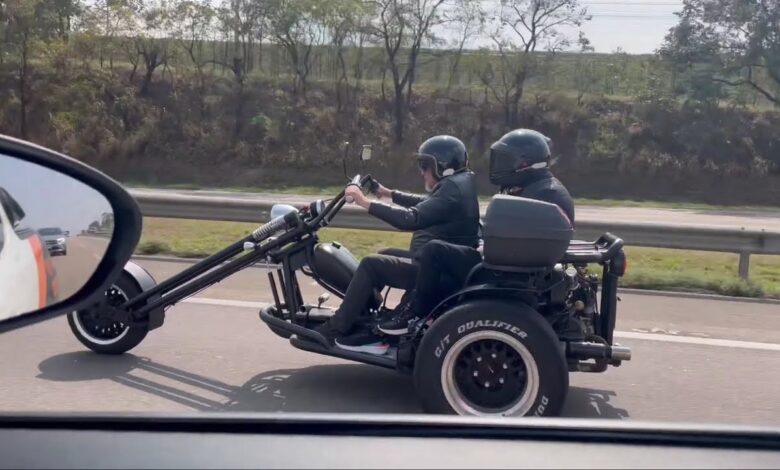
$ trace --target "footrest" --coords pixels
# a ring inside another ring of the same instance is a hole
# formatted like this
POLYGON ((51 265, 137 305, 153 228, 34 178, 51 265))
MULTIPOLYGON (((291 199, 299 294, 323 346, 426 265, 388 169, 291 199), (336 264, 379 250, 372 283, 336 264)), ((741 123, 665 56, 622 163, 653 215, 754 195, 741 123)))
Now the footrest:
POLYGON ((316 342, 298 337, 291 337, 290 344, 295 347, 302 350, 363 363, 374 365, 391 369, 397 369, 396 348, 392 348, 387 354, 380 356, 358 352, 349 351, 342 349, 337 346, 324 346, 316 342))
POLYGON ((264 322, 278 329, 306 338, 327 348, 330 346, 326 338, 318 332, 292 323, 276 317, 270 313, 270 309, 276 308, 273 306, 269 306, 261 309, 259 316, 264 322))

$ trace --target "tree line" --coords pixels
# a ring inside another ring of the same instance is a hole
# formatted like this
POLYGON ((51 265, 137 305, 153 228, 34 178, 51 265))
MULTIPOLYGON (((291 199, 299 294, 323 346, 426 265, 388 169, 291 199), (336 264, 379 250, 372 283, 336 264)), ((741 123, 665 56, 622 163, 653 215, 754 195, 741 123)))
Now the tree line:
POLYGON ((759 119, 757 110, 780 106, 780 6, 773 0, 685 0, 677 23, 655 55, 632 56, 621 51, 598 55, 578 28, 592 19, 586 4, 576 0, 231 0, 199 0, 0 0, 0 131, 54 145, 106 168, 124 159, 127 165, 162 165, 162 161, 248 161, 250 155, 262 154, 262 165, 284 154, 287 162, 305 162, 303 143, 327 156, 337 151, 338 142, 366 133, 394 153, 406 152, 424 132, 456 132, 480 146, 509 127, 540 126, 556 138, 557 147, 572 164, 607 165, 620 171, 632 168, 731 168, 731 164, 764 175, 778 170, 774 115, 759 119))

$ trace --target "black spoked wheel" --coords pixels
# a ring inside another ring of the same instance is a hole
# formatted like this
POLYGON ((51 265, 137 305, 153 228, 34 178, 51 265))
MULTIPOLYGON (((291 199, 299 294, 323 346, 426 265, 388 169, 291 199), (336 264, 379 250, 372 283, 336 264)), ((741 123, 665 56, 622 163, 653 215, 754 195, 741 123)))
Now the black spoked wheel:
POLYGON ((539 377, 537 365, 527 348, 510 336, 503 333, 492 331, 480 331, 464 337, 455 344, 445 357, 442 369, 442 381, 447 384, 444 390, 448 400, 458 414, 525 414, 532 404, 538 391, 539 377))
MULTIPOLYGON (((131 349, 140 343, 145 337, 148 331, 145 327, 128 325, 111 317, 98 309, 90 309, 81 311, 75 311, 68 315, 68 320, 71 330, 80 342, 95 352, 103 354, 121 354, 131 349)), ((106 292, 106 303, 111 306, 117 307, 134 296, 141 292, 135 283, 123 274, 106 292)))
MULTIPOLYGON (((101 316, 97 311, 83 311, 74 313, 75 317, 76 325, 82 335, 89 338, 92 342, 100 344, 109 344, 119 340, 129 332, 129 327, 124 322, 118 321, 106 316, 101 316)), ((116 285, 112 285, 106 292, 107 304, 116 308, 128 299, 127 294, 116 285)))
POLYGON ((568 368, 559 340, 546 320, 537 312, 522 302, 484 299, 467 302, 454 308, 437 319, 425 333, 417 350, 414 369, 415 386, 424 408, 427 412, 479 416, 555 416, 561 411, 568 389, 568 368))

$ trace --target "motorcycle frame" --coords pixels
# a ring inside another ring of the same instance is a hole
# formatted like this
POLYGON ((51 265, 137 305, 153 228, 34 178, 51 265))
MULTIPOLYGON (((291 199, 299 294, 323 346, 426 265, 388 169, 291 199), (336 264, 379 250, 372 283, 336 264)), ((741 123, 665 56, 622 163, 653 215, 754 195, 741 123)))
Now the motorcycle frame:
MULTIPOLYGON (((319 214, 310 220, 304 220, 297 214, 278 236, 273 234, 258 238, 256 234, 273 221, 261 226, 251 234, 169 278, 157 285, 124 302, 117 310, 129 313, 131 323, 142 324, 148 321, 149 313, 157 309, 169 307, 207 288, 231 275, 248 267, 264 261, 268 264, 280 264, 278 271, 285 303, 290 312, 295 312, 304 304, 295 272, 307 264, 310 257, 311 250, 318 240, 316 231, 327 225, 345 204, 343 189, 319 214)), ((312 277, 325 288, 339 295, 344 295, 331 288, 312 271, 312 277)), ((352 182, 364 187, 371 179, 370 174, 361 178, 357 177, 352 182)), ((275 284, 272 279, 273 294, 279 306, 275 284)))

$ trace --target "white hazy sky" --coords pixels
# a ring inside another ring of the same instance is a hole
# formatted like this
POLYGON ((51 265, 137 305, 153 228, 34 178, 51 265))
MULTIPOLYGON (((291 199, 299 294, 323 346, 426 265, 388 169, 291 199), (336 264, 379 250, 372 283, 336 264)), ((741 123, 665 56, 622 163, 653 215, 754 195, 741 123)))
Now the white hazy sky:
POLYGON ((594 18, 583 26, 583 30, 592 43, 597 52, 611 52, 620 47, 628 53, 652 53, 661 45, 668 30, 676 24, 678 20, 674 13, 681 10, 683 0, 587 0, 583 2, 594 18))
MULTIPOLYGON (((592 20, 584 24, 582 29, 590 40, 596 52, 605 53, 614 52, 619 46, 626 52, 634 54, 652 53, 661 45, 668 30, 677 23, 678 18, 674 13, 682 9, 682 0, 581 0, 581 5, 587 8, 592 20)), ((475 39, 471 47, 485 46, 489 42, 483 39, 475 39)), ((483 7, 490 8, 490 4, 496 4, 499 0, 483 0, 483 7)), ((569 31, 576 38, 576 30, 569 31)), ((446 30, 442 35, 447 36, 446 30)))

